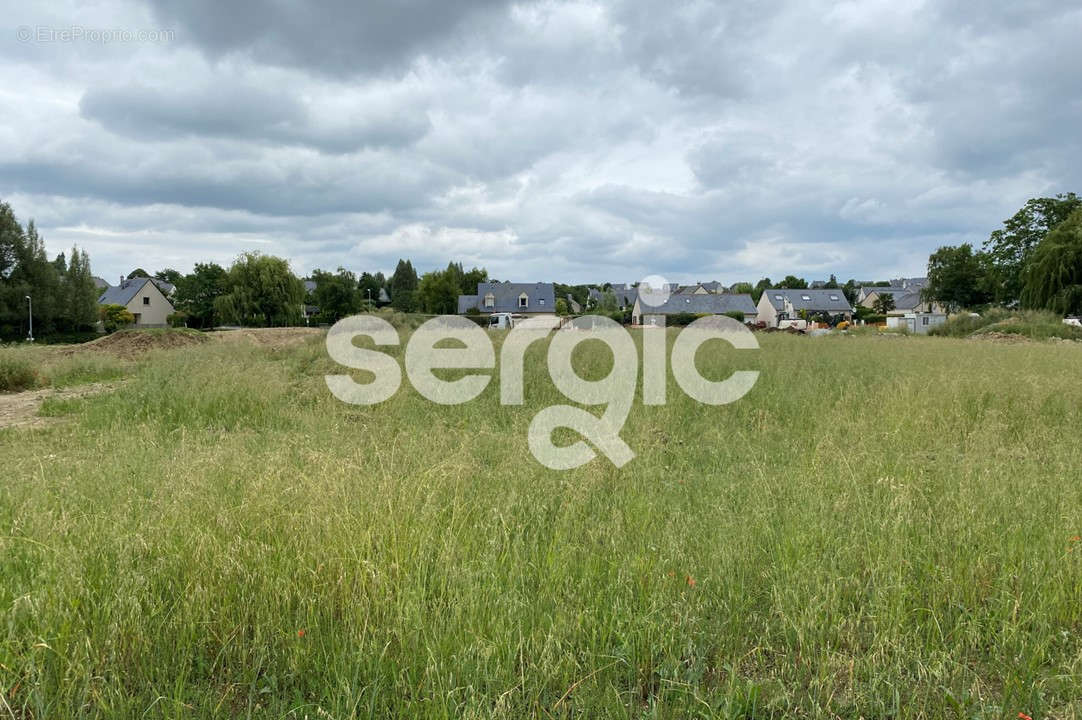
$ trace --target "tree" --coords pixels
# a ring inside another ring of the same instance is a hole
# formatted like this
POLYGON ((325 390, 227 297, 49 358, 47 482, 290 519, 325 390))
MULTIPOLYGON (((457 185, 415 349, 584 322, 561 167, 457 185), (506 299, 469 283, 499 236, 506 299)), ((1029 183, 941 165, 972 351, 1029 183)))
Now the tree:
POLYGON ((360 296, 366 305, 370 304, 373 306, 378 303, 380 290, 384 285, 381 273, 378 277, 367 272, 363 272, 358 280, 358 291, 360 296))
POLYGON ((157 279, 165 281, 175 286, 180 282, 183 276, 179 271, 171 268, 166 268, 158 271, 154 276, 157 279))
POLYGON ((824 289, 839 289, 839 285, 836 276, 833 274, 831 274, 829 280, 823 285, 824 289))
POLYGON ((216 299, 227 292, 227 272, 218 264, 212 263, 197 263, 192 273, 182 277, 175 283, 176 287, 174 306, 186 314, 186 322, 190 327, 209 328, 218 324, 214 305, 216 299))
POLYGON ((100 317, 106 332, 110 333, 134 323, 134 316, 124 306, 116 304, 110 304, 100 307, 100 317))
POLYGON ((214 301, 215 312, 226 322, 251 326, 267 326, 293 324, 300 320, 305 295, 304 284, 291 272, 287 260, 254 252, 241 254, 227 273, 226 284, 227 292, 214 301))
POLYGON ((100 293, 94 283, 87 253, 73 246, 70 261, 63 279, 65 307, 63 317, 72 330, 82 330, 92 328, 99 318, 97 299, 100 293))
POLYGON ((973 251, 972 245, 964 244, 956 247, 950 246, 941 247, 930 256, 928 268, 928 284, 922 292, 922 297, 928 301, 935 301, 952 311, 964 308, 972 308, 990 302, 991 296, 987 289, 988 260, 985 254, 973 251))
POLYGON ((755 291, 755 287, 751 283, 745 282, 739 282, 732 285, 729 292, 732 294, 743 294, 754 295, 755 291))
POLYGON ((859 288, 855 280, 851 278, 841 288, 848 302, 852 305, 856 304, 859 293, 859 288))
POLYGON ((764 277, 755 285, 752 299, 757 305, 763 292, 773 286, 772 282, 769 277, 764 277))
POLYGON ((879 293, 873 303, 873 309, 876 314, 885 315, 896 308, 894 295, 891 293, 879 293))
POLYGON ((1056 227, 1065 221, 1075 211, 1082 207, 1082 200, 1074 192, 1055 196, 1030 199, 1016 214, 1004 222, 1004 227, 994 231, 984 245, 992 270, 989 276, 991 291, 996 302, 1009 304, 1019 299, 1022 293, 1023 273, 1030 256, 1042 240, 1056 227))
POLYGON ((1022 289, 1021 300, 1024 307, 1050 310, 1062 314, 1082 313, 1082 209, 1077 209, 1043 238, 1030 254, 1022 275, 1022 289))
POLYGON ((402 312, 412 312, 415 308, 414 294, 418 285, 418 276, 410 261, 399 259, 396 269, 389 281, 392 307, 402 312))
POLYGON ((555 308, 555 312, 557 315, 564 316, 569 314, 569 310, 568 301, 561 297, 556 299, 555 308))
POLYGON ((127 279, 140 278, 147 278, 151 277, 147 271, 142 268, 136 268, 128 274, 127 279))
POLYGON ((312 294, 313 302, 320 308, 320 316, 323 321, 332 323, 342 318, 358 313, 363 307, 356 276, 351 272, 339 266, 336 273, 319 270, 313 271, 311 279, 315 281, 316 287, 312 294))
POLYGON ((798 278, 792 275, 787 275, 784 280, 779 283, 777 287, 791 289, 807 289, 808 285, 807 281, 802 278, 798 278))

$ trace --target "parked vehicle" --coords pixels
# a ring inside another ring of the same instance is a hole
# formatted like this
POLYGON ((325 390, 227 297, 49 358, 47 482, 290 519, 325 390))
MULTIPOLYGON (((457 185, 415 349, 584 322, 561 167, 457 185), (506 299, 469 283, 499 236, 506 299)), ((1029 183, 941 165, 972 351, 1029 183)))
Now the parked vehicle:
POLYGON ((1063 320, 1064 324, 1070 325, 1076 327, 1082 328, 1082 317, 1068 317, 1063 320))
POLYGON ((489 330, 509 330, 513 328, 515 324, 515 319, 512 313, 500 312, 490 314, 489 330))
POLYGON ((806 331, 808 327, 808 321, 801 319, 787 319, 779 321, 777 327, 782 330, 788 329, 790 328, 802 331, 806 331))

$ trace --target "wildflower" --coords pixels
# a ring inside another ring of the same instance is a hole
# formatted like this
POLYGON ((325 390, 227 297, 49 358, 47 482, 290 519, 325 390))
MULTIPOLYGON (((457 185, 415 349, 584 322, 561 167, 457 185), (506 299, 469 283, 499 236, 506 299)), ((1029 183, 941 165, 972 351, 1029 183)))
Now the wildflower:
POLYGON ((695 587, 696 583, 695 579, 688 575, 686 578, 686 582, 689 587, 695 587))
POLYGON ((1076 535, 1070 538, 1071 543, 1072 542, 1077 542, 1082 541, 1082 537, 1076 535))
POLYGON ((1019 720, 1033 720, 1032 717, 1031 717, 1026 714, 1022 712, 1019 712, 1018 715, 1019 720))
POLYGON ((297 631, 297 636, 302 639, 305 635, 305 629, 301 629, 297 631))

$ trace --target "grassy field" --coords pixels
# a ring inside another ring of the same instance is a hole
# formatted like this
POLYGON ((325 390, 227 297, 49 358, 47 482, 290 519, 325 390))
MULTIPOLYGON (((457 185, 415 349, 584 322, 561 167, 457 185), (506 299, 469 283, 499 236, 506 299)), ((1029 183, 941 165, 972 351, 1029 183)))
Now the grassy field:
MULTIPOLYGON (((537 410, 560 401, 535 347, 528 357, 525 406, 502 407, 494 383, 472 404, 450 407, 431 405, 407 386, 379 407, 349 407, 330 396, 322 375, 338 371, 318 340, 290 348, 215 344, 151 354, 125 368, 130 378, 111 394, 45 401, 41 413, 60 419, 44 428, 0 430, 0 718, 132 717, 459 718, 914 717, 1080 718, 1082 710, 1082 345, 1004 344, 943 338, 840 336, 814 338, 762 334, 757 355, 707 346, 699 357, 704 374, 718 379, 737 367, 762 370, 760 381, 746 398, 728 407, 703 407, 671 387, 666 407, 635 406, 622 435, 638 456, 619 471, 601 457, 576 471, 549 472, 530 457, 525 431, 537 410)), ((608 353, 586 346, 578 361, 602 372, 608 353)))

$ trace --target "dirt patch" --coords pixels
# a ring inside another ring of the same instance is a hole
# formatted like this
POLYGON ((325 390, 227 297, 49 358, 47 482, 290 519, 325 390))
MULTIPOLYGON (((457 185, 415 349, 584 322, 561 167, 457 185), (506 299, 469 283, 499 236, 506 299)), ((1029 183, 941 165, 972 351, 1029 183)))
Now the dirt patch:
POLYGON ((45 389, 13 393, 0 394, 0 428, 11 427, 39 427, 58 422, 61 418, 39 416, 38 411, 45 398, 74 399, 112 391, 118 388, 122 383, 94 383, 88 385, 62 389, 45 389))
POLYGON ((245 342, 275 349, 288 347, 303 343, 311 338, 321 336, 325 331, 318 328, 295 328, 248 328, 233 330, 226 330, 207 332, 206 336, 219 342, 232 343, 245 342))
POLYGON ((84 352, 105 352, 123 358, 134 358, 153 350, 182 348, 201 344, 209 340, 204 334, 192 331, 146 330, 121 330, 90 342, 66 347, 61 352, 67 355, 84 352))
POLYGON ((1005 333, 993 331, 989 332, 977 333, 970 335, 968 339, 972 340, 993 342, 1003 344, 1022 344, 1034 342, 1031 338, 1015 333, 1005 333))

